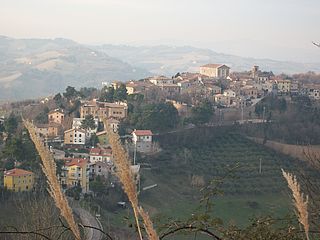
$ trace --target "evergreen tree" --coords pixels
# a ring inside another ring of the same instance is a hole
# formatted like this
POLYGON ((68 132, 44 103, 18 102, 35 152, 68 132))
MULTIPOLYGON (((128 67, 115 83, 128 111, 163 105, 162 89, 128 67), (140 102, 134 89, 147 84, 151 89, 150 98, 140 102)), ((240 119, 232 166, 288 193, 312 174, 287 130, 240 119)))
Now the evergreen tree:
POLYGON ((95 123, 95 121, 92 115, 87 115, 83 121, 81 122, 81 126, 82 128, 87 130, 91 129, 95 129, 97 127, 95 123))

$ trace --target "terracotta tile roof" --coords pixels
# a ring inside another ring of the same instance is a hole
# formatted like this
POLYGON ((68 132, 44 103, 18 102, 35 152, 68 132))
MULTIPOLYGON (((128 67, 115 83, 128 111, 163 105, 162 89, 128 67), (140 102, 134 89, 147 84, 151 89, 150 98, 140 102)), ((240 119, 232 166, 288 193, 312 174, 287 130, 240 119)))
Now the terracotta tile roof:
POLYGON ((133 133, 138 136, 148 136, 153 135, 152 131, 150 130, 135 130, 133 133))
POLYGON ((88 161, 86 159, 80 158, 66 158, 64 159, 65 161, 65 166, 69 167, 71 166, 75 166, 82 167, 87 164, 88 161))
POLYGON ((28 171, 21 169, 15 168, 7 171, 5 171, 4 175, 7 176, 21 176, 33 174, 33 172, 28 171))
POLYGON ((95 154, 99 154, 101 150, 100 148, 93 148, 91 149, 90 150, 90 155, 95 154))
POLYGON ((90 153, 88 154, 92 155, 107 156, 111 156, 112 150, 110 149, 104 149, 96 148, 92 148, 91 150, 90 148, 90 153))

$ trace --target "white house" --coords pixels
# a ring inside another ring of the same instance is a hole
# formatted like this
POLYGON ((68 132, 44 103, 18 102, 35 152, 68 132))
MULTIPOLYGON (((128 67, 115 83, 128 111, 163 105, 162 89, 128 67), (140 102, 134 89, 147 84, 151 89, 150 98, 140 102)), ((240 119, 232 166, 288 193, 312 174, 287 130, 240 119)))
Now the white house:
POLYGON ((73 129, 66 130, 64 133, 64 144, 81 145, 85 145, 86 141, 86 131, 82 129, 78 129, 72 128, 73 129))
POLYGON ((163 76, 154 76, 156 77, 151 77, 149 80, 151 83, 158 86, 161 85, 174 84, 174 80, 170 78, 163 76))
POLYGON ((132 140, 134 144, 135 149, 139 152, 145 152, 143 153, 151 152, 152 150, 152 138, 153 134, 151 130, 136 130, 132 132, 132 140))
POLYGON ((223 93, 224 96, 227 96, 231 98, 235 98, 236 97, 236 93, 233 91, 229 89, 227 91, 226 89, 223 93))
POLYGON ((100 162, 104 162, 111 163, 112 157, 112 153, 111 149, 91 148, 93 149, 90 149, 89 158, 90 156, 90 161, 91 163, 100 162))

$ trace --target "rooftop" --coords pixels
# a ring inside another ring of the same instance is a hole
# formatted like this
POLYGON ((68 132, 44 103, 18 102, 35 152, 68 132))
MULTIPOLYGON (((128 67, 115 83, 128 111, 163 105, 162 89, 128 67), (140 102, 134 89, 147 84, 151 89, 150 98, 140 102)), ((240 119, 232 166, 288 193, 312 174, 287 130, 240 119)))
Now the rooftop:
POLYGON ((87 164, 87 160, 82 158, 67 158, 63 159, 65 160, 65 166, 69 167, 71 166, 75 166, 82 167, 87 164))
POLYGON ((4 172, 4 175, 7 176, 23 176, 33 174, 33 172, 28 171, 21 169, 15 168, 4 172))
POLYGON ((134 134, 138 136, 149 136, 153 135, 152 131, 150 130, 137 130, 133 131, 134 134))
POLYGON ((97 148, 94 148, 90 149, 90 155, 95 155, 110 156, 112 152, 112 150, 110 149, 105 149, 97 148))
POLYGON ((62 114, 64 114, 64 113, 63 109, 56 109, 52 110, 48 113, 50 114, 57 113, 58 112, 62 114))
POLYGON ((200 67, 214 68, 218 68, 224 66, 229 68, 229 67, 223 64, 207 64, 200 67))

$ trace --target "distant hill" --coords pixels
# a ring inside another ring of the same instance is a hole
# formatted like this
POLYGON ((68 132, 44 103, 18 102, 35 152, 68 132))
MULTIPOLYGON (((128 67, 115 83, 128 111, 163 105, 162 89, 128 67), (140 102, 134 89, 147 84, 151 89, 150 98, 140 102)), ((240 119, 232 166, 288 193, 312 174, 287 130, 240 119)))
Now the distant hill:
POLYGON ((115 80, 122 80, 137 79, 150 75, 147 71, 134 67, 129 64, 115 58, 109 56, 103 52, 98 52, 86 46, 81 45, 66 39, 14 39, 0 36, 0 100, 9 99, 23 99, 49 95, 63 90, 69 85, 77 87, 88 86, 97 87, 101 87, 101 82, 109 82, 115 80))
POLYGON ((103 45, 96 47, 96 49, 104 52, 111 56, 118 58, 131 64, 137 67, 143 68, 153 73, 157 74, 172 75, 178 72, 190 71, 192 72, 199 71, 199 66, 209 63, 220 63, 229 65, 233 71, 237 71, 250 70, 253 65, 259 65, 264 71, 272 71, 277 74, 282 73, 288 73, 288 74, 305 72, 310 71, 320 72, 320 63, 302 63, 278 61, 267 59, 262 59, 248 58, 225 54, 216 52, 209 49, 203 49, 186 46, 182 47, 165 46, 137 47, 122 45, 103 45))
POLYGON ((258 65, 264 70, 279 73, 291 73, 313 71, 320 72, 320 64, 307 64, 260 59, 246 58, 218 53, 208 49, 201 49, 187 46, 183 47, 160 46, 146 47, 137 47, 118 45, 108 45, 92 46, 79 44, 71 40, 59 38, 55 39, 15 39, 0 35, 0 100, 17 100, 49 95, 63 90, 69 85, 79 88, 84 86, 101 87, 101 82, 110 82, 116 80, 124 81, 132 79, 140 79, 152 75, 166 75, 171 76, 178 72, 190 71, 195 72, 199 70, 199 66, 208 63, 222 63, 230 65, 233 71, 248 70, 254 65, 258 65))

